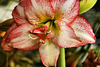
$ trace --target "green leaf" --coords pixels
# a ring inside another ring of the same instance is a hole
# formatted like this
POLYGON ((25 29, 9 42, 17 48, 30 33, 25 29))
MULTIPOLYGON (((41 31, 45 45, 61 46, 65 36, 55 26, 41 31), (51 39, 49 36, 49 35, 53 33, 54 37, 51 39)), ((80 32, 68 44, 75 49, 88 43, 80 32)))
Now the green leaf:
POLYGON ((80 7, 79 14, 81 14, 89 10, 90 9, 96 4, 97 0, 80 0, 80 7))

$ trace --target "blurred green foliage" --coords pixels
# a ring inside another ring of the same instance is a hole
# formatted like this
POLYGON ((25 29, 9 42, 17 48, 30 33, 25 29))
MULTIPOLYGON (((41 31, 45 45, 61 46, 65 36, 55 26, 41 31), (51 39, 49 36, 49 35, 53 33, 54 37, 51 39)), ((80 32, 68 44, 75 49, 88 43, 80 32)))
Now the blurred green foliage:
POLYGON ((10 2, 8 1, 13 1, 18 2, 20 0, 0 0, 0 5, 5 5, 5 6, 10 2))
POLYGON ((7 5, 9 1, 10 0, 0 0, 0 5, 7 5))

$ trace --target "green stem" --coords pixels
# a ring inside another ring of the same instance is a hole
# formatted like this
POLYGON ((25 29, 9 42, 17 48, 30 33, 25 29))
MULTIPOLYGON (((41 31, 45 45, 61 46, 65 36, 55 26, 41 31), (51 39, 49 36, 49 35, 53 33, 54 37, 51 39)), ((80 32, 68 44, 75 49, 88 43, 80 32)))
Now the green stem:
POLYGON ((60 54, 58 62, 58 67, 66 67, 65 58, 65 48, 61 48, 60 50, 60 54))

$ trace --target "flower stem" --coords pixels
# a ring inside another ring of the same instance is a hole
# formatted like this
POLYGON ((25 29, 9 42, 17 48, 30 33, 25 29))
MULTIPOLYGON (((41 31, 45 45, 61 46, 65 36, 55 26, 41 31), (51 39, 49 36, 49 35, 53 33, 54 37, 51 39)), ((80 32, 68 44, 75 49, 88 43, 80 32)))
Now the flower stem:
POLYGON ((66 67, 65 58, 65 49, 63 48, 60 49, 60 54, 58 62, 58 67, 66 67))

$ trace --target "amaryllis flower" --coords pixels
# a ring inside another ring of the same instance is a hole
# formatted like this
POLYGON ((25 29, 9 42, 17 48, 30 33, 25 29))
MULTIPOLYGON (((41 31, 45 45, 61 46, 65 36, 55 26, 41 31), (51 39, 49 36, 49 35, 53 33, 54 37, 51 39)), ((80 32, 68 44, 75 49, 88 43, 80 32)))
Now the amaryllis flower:
POLYGON ((94 43, 96 39, 91 26, 82 16, 78 14, 79 10, 79 1, 77 0, 20 0, 18 5, 14 8, 12 15, 15 22, 12 25, 8 30, 2 41, 1 46, 2 46, 4 50, 10 51, 14 49, 15 48, 23 50, 34 50, 39 48, 39 52, 42 63, 46 66, 56 66, 56 64, 58 57, 60 53, 60 47, 65 48, 77 47, 85 45, 89 43, 94 43))

